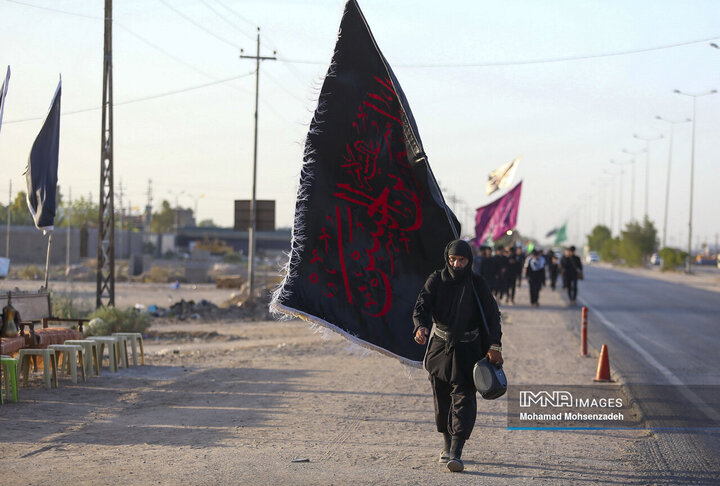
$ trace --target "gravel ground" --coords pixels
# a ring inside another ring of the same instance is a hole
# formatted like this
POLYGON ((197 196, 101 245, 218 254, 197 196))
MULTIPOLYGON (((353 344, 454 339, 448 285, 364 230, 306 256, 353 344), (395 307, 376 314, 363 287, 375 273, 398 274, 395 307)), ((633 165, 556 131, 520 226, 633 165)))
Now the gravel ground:
MULTIPOLYGON (((74 385, 63 374, 59 389, 44 390, 38 375, 21 392, 21 402, 0 408, 0 467, 3 485, 44 484, 49 480, 59 484, 305 484, 309 485, 382 484, 712 484, 720 475, 714 464, 694 464, 689 457, 680 470, 666 458, 683 455, 683 449, 667 449, 667 442, 645 429, 582 431, 507 430, 506 399, 479 401, 477 426, 465 449, 466 472, 454 475, 436 462, 442 441, 434 426, 431 393, 426 373, 351 344, 334 334, 313 331, 304 322, 168 322, 153 325, 154 336, 146 340, 146 366, 123 369, 74 385)), ((579 308, 568 308, 559 293, 543 289, 538 310, 528 305, 527 284, 518 290, 517 306, 504 307, 503 342, 507 376, 512 384, 590 384, 596 372, 597 349, 590 358, 578 356, 579 308)), ((146 304, 168 289, 120 285, 121 298, 146 304)), ((218 303, 232 292, 207 287, 186 290, 218 303)))

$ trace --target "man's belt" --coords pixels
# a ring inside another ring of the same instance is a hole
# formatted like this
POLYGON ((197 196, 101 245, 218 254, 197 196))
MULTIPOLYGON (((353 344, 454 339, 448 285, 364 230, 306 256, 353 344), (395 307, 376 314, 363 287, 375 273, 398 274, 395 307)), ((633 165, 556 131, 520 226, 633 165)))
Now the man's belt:
MULTIPOLYGON (((471 342, 475 340, 479 335, 479 330, 475 328, 475 330, 464 333, 459 342, 471 342)), ((437 326, 435 326, 433 331, 435 335, 442 339, 446 341, 448 340, 450 335, 449 331, 444 331, 440 330, 437 326)))

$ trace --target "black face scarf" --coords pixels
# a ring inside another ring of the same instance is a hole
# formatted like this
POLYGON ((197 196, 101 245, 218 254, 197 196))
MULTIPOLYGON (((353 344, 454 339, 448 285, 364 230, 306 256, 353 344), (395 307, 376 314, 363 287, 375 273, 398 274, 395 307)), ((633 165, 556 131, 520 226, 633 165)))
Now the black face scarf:
POLYGON ((442 281, 446 283, 453 283, 458 284, 462 283, 470 277, 472 273, 472 268, 473 254, 470 246, 465 240, 454 240, 447 244, 444 253, 444 257, 445 267, 441 274, 442 281), (461 269, 455 269, 449 264, 449 255, 463 256, 468 260, 468 264, 461 269))
POLYGON ((444 253, 445 267, 441 273, 442 283, 449 286, 452 295, 451 314, 448 324, 449 336, 445 346, 445 353, 449 354, 460 340, 468 327, 477 307, 472 286, 472 265, 473 255, 470 245, 462 240, 454 240, 447 244, 444 253), (449 262, 449 255, 464 256, 469 262, 461 269, 453 269, 449 262))

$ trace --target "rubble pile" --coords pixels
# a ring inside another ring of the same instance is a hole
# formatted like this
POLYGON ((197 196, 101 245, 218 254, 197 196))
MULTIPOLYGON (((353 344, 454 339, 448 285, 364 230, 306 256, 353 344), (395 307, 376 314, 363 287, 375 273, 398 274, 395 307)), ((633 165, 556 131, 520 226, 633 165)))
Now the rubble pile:
POLYGON ((183 299, 173 304, 168 309, 156 306, 150 306, 147 310, 152 316, 156 317, 181 320, 234 320, 250 321, 273 320, 268 309, 270 298, 270 292, 262 292, 256 298, 254 302, 249 302, 239 294, 235 294, 227 301, 219 305, 203 299, 197 302, 191 300, 187 301, 183 299))

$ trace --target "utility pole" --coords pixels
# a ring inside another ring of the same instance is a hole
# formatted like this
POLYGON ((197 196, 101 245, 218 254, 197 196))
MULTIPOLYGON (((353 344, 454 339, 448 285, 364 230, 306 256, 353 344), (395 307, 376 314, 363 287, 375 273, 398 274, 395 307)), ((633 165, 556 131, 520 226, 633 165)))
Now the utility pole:
POLYGON ((68 211, 66 217, 67 217, 66 236, 66 274, 68 281, 70 278, 70 268, 71 258, 70 254, 71 236, 71 213, 70 215, 72 201, 72 197, 71 186, 68 191, 68 211))
POLYGON ((711 95, 718 92, 714 89, 707 92, 694 94, 686 93, 676 89, 674 93, 692 97, 693 101, 692 132, 691 157, 690 186, 690 199, 689 208, 688 231, 688 256, 686 262, 686 272, 691 274, 692 268, 692 222, 693 212, 694 170, 695 144, 696 108, 696 102, 698 97, 711 95))
POLYGON ((125 208, 123 204, 123 198, 124 194, 122 180, 121 178, 119 184, 118 199, 120 211, 120 223, 119 227, 120 231, 117 248, 119 249, 120 253, 120 258, 123 258, 123 253, 124 225, 124 214, 125 208))
POLYGON ((11 220, 12 193, 12 181, 10 178, 9 183, 9 192, 7 217, 6 240, 6 258, 10 259, 10 242, 11 220))
MULTIPOLYGON (((244 55, 242 49, 239 57, 243 59, 254 59, 256 62, 256 83, 255 102, 254 125, 254 141, 253 164, 252 189, 252 194, 250 206, 250 226, 248 230, 248 272, 249 292, 248 301, 252 302, 254 293, 254 264, 255 242, 256 214, 256 182, 257 160, 258 120, 259 80, 259 75, 260 61, 269 60, 276 60, 276 57, 272 57, 260 56, 260 29, 258 26, 257 31, 257 50, 255 56, 250 56, 244 55)), ((272 54, 276 54, 275 50, 272 54)))
POLYGON ((633 152, 626 150, 628 149, 623 149, 623 152, 628 154, 632 156, 631 162, 632 166, 631 187, 630 213, 630 222, 634 221, 634 203, 635 197, 634 199, 635 191, 635 168, 636 156, 644 151, 644 149, 639 151, 633 152))
POLYGON ((99 211, 97 268, 96 307, 115 305, 115 294, 114 207, 113 150, 113 94, 112 71, 112 0, 105 0, 104 33, 103 88, 101 143, 101 162, 99 211))
POLYGON ((145 215, 143 227, 143 245, 149 238, 148 234, 151 232, 152 212, 152 180, 148 179, 147 197, 147 201, 145 209, 145 215))

